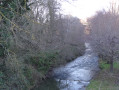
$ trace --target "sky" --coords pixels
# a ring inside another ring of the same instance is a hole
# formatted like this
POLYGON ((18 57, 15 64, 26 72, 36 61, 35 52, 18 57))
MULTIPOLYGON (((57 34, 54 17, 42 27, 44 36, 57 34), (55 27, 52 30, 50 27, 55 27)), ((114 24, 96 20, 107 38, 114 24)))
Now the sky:
POLYGON ((94 15, 95 15, 96 11, 102 10, 103 9, 108 10, 109 7, 111 2, 115 2, 119 3, 119 0, 76 0, 69 3, 70 2, 62 2, 62 12, 64 13, 62 14, 75 16, 83 20, 86 20, 86 18, 90 17, 94 15))

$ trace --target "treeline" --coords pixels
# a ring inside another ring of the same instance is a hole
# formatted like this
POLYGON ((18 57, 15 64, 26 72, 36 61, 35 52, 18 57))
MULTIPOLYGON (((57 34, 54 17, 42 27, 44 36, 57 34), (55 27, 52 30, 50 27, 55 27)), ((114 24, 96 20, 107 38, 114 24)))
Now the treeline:
POLYGON ((60 14, 60 1, 56 0, 30 0, 32 1, 24 0, 3 0, 5 1, 0 1, 0 89, 3 90, 3 89, 7 90, 11 89, 22 90, 28 90, 32 89, 35 85, 47 77, 48 73, 52 68, 70 61, 78 56, 83 54, 84 48, 84 27, 78 18, 70 16, 71 15, 64 15, 60 14))
POLYGON ((90 31, 91 41, 90 39, 93 48, 95 52, 97 52, 100 58, 103 60, 108 61, 106 62, 110 64, 110 71, 113 72, 113 63, 114 61, 118 61, 119 55, 119 10, 116 5, 117 4, 111 4, 111 5, 108 11, 105 10, 97 12, 97 14, 93 17, 88 19, 89 27, 90 27, 90 31))

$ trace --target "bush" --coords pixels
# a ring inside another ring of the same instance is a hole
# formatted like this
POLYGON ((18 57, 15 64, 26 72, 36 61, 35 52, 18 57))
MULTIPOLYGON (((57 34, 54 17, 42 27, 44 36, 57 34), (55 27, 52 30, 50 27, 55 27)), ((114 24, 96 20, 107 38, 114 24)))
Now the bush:
POLYGON ((58 53, 56 52, 42 52, 44 53, 40 53, 35 55, 28 56, 28 58, 24 61, 27 63, 33 66, 40 72, 45 75, 51 68, 56 62, 56 60, 58 53))

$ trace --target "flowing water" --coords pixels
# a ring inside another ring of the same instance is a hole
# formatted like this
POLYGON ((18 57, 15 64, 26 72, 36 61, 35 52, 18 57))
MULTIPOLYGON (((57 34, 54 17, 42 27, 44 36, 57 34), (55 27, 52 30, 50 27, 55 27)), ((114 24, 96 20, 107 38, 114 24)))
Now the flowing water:
POLYGON ((89 43, 85 43, 86 48, 85 53, 83 56, 79 57, 73 61, 69 63, 64 66, 54 69, 52 75, 54 79, 47 80, 43 85, 40 86, 43 86, 36 90, 85 90, 85 88, 90 82, 90 81, 97 71, 99 70, 98 65, 98 58, 97 56, 93 51, 89 43))

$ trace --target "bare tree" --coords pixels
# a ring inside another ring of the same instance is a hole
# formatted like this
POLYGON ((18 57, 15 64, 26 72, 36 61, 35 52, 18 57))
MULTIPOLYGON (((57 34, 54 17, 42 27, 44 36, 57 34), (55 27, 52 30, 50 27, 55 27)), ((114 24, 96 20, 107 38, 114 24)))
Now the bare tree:
POLYGON ((99 12, 98 11, 97 15, 96 15, 88 20, 89 24, 92 27, 90 28, 91 30, 90 34, 92 39, 91 43, 95 51, 98 52, 99 55, 104 59, 108 60, 110 64, 110 71, 113 72, 113 65, 114 59, 115 61, 118 56, 119 46, 119 24, 118 26, 119 22, 119 18, 118 14, 110 12, 109 10, 109 12, 103 11, 99 12))

